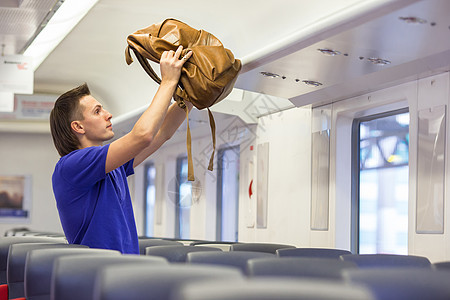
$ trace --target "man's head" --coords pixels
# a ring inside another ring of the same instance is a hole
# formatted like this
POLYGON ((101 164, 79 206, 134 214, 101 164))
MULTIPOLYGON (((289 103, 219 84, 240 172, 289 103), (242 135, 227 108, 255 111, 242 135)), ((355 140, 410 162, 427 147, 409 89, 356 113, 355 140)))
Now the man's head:
POLYGON ((90 91, 86 83, 80 86, 68 91, 60 96, 56 101, 50 115, 50 127, 53 140, 56 148, 61 157, 79 148, 80 142, 76 134, 71 127, 71 123, 76 120, 83 120, 83 110, 80 101, 85 96, 90 95, 90 91))

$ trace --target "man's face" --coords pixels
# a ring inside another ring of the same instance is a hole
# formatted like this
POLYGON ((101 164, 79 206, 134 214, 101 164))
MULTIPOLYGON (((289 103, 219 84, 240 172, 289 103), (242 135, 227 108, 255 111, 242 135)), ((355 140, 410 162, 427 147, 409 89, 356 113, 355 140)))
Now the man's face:
POLYGON ((114 133, 112 129, 111 119, 112 115, 106 110, 103 107, 95 98, 90 95, 83 97, 80 101, 80 107, 84 116, 84 120, 78 121, 82 124, 84 131, 85 137, 95 145, 100 145, 104 142, 114 137, 114 133))

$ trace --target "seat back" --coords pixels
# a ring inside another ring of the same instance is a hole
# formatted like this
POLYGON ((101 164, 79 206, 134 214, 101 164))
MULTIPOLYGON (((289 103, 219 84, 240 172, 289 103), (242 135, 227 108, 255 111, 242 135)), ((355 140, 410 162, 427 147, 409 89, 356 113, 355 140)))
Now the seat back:
POLYGON ((22 243, 66 243, 65 239, 61 238, 56 238, 37 236, 39 237, 29 236, 10 236, 6 237, 0 237, 0 284, 7 284, 6 268, 7 270, 7 259, 9 251, 9 246, 13 244, 22 243))
POLYGON ((340 259, 346 261, 351 261, 357 264, 359 268, 398 267, 420 267, 431 268, 431 264, 428 258, 420 256, 406 255, 384 254, 353 254, 349 255, 344 255, 340 256, 340 259))
POLYGON ((387 268, 370 268, 345 270, 343 273, 346 280, 350 283, 364 284, 370 288, 377 299, 407 299, 411 300, 418 299, 430 299, 437 300, 450 299, 450 272, 434 270, 430 268, 395 267, 387 268))
POLYGON ((285 276, 292 277, 315 278, 342 280, 342 271, 349 268, 357 268, 356 264, 352 262, 343 261, 331 258, 291 257, 278 257, 274 258, 269 258, 259 259, 261 258, 250 259, 247 263, 247 274, 250 276, 285 276))
POLYGON ((155 239, 139 239, 139 247, 140 253, 141 255, 145 255, 145 250, 147 247, 160 246, 170 246, 170 245, 174 246, 179 245, 179 246, 183 246, 183 243, 176 241, 171 240, 155 239))
POLYGON ((101 249, 79 248, 62 248, 58 249, 38 249, 29 251, 26 259, 25 268, 25 277, 24 281, 25 291, 25 297, 29 300, 37 300, 50 299, 51 281, 54 261, 59 257, 73 255, 92 255, 92 254, 101 256, 114 255, 122 255, 119 251, 101 249))
POLYGON ((32 243, 25 243, 21 244, 12 244, 9 248, 8 260, 7 265, 7 281, 9 293, 9 298, 17 298, 25 296, 24 287, 24 282, 25 264, 27 255, 29 251, 37 249, 62 248, 87 248, 87 246, 77 245, 72 244, 32 243))
POLYGON ((328 248, 286 248, 284 249, 278 249, 276 252, 279 257, 311 257, 332 258, 339 259, 341 255, 353 254, 347 250, 328 248))
POLYGON ((234 242, 218 241, 196 241, 198 242, 193 242, 189 245, 194 246, 202 246, 213 247, 221 249, 223 251, 230 251, 232 243, 233 244, 239 243, 238 242, 234 242))
POLYGON ((146 255, 161 256, 165 258, 170 262, 185 262, 188 253, 193 252, 217 251, 221 251, 220 249, 212 247, 194 246, 154 246, 146 248, 146 255))
POLYGON ((188 282, 196 282, 204 280, 218 280, 229 279, 244 280, 239 270, 222 266, 206 266, 183 264, 170 264, 166 266, 152 266, 152 268, 145 266, 125 265, 105 267, 98 275, 95 285, 94 299, 99 300, 113 300, 134 299, 161 300, 170 299, 172 293, 182 284, 188 282))
POLYGON ((442 261, 440 262, 436 262, 432 264, 433 268, 437 269, 438 270, 446 271, 450 271, 450 261, 442 261))
POLYGON ((297 248, 295 246, 283 244, 265 243, 239 243, 237 244, 232 244, 230 248, 230 251, 247 251, 264 252, 276 254, 277 249, 297 248))
POLYGON ((210 281, 186 283, 177 290, 171 300, 320 300, 374 300, 370 291, 365 287, 357 285, 347 285, 333 281, 297 279, 289 278, 282 279, 278 278, 252 278, 246 281, 210 281))
POLYGON ((93 298, 94 285, 97 273, 101 269, 106 266, 119 265, 131 265, 146 266, 151 269, 154 265, 167 265, 168 261, 161 257, 155 257, 135 255, 106 256, 92 255, 75 255, 59 257, 55 260, 53 268, 52 281, 51 299, 78 300, 89 300, 93 298))
POLYGON ((232 266, 240 269, 243 274, 247 274, 247 262, 251 259, 259 258, 261 259, 276 258, 274 254, 261 252, 245 251, 236 251, 224 252, 220 251, 218 252, 192 252, 187 254, 186 262, 196 264, 206 264, 221 265, 232 266))

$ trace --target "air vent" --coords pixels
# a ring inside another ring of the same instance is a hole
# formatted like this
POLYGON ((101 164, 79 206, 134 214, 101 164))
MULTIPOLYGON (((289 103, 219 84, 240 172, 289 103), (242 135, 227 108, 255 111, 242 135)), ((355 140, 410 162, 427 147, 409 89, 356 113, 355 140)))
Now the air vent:
POLYGON ((268 72, 260 72, 260 74, 266 77, 271 78, 278 78, 281 76, 279 75, 274 73, 268 72))
POLYGON ((376 65, 386 65, 391 64, 391 61, 385 59, 379 58, 367 58, 368 61, 376 65))
POLYGON ((303 80, 302 82, 307 85, 317 87, 323 85, 323 84, 317 81, 307 80, 303 80))
POLYGON ((404 23, 413 24, 424 24, 428 22, 424 19, 423 19, 416 17, 399 17, 400 20, 406 22, 404 23))
POLYGON ((320 52, 325 55, 330 56, 336 56, 341 54, 341 52, 331 49, 326 48, 322 48, 320 49, 316 49, 320 52))

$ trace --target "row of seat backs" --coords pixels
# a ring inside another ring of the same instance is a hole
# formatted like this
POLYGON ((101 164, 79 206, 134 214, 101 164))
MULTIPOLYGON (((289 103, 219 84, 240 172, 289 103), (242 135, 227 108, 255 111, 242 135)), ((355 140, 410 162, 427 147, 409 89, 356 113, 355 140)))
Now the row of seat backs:
MULTIPOLYGON (((280 249, 292 249, 297 248, 292 245, 272 243, 247 243, 229 242, 207 241, 194 241, 187 244, 190 246, 198 246, 213 247, 218 248, 222 250, 237 251, 251 251, 273 253, 280 249)), ((145 255, 145 250, 147 247, 160 246, 180 246, 187 245, 184 241, 172 240, 161 239, 145 238, 140 238, 139 243, 140 253, 145 255)))
MULTIPOLYGON (((225 278, 242 278, 241 272, 235 268, 227 267, 178 264, 170 265, 166 259, 159 257, 135 255, 122 255, 116 251, 99 249, 79 248, 65 248, 47 247, 43 249, 30 250, 26 259, 24 292, 27 300, 60 299, 69 300, 82 299, 86 300, 93 299, 94 291, 99 270, 123 266, 124 268, 113 269, 100 277, 108 284, 111 280, 118 283, 118 289, 110 289, 116 291, 111 295, 108 288, 108 295, 116 299, 142 299, 144 294, 146 299, 168 299, 170 293, 177 283, 187 280, 225 278), (140 280, 130 280, 137 273, 140 280), (124 279, 128 280, 126 285, 124 279)), ((104 288, 99 290, 105 292, 104 288)))
MULTIPOLYGON (((36 252, 37 257, 33 260, 45 262, 45 265, 52 265, 48 262, 59 258, 54 259, 54 255, 58 252, 63 252, 60 256, 73 255, 78 251, 73 252, 73 250, 81 250, 79 249, 71 249, 71 254, 63 249, 51 249, 49 252, 49 249, 46 249, 42 251, 40 250, 32 251, 33 256, 36 252)), ((37 268, 42 272, 39 274, 35 274, 40 278, 39 287, 41 288, 47 286, 47 287, 51 284, 48 282, 42 281, 42 277, 46 272, 47 276, 43 278, 48 278, 48 274, 52 273, 51 267, 46 269, 41 266, 37 268)), ((69 272, 65 275, 63 274, 59 274, 53 273, 56 279, 61 279, 67 278, 68 275, 73 274, 78 274, 83 270, 88 270, 88 267, 82 267, 76 272, 69 272)), ((42 293, 44 291, 42 290, 35 290, 32 292, 36 292, 36 296, 30 292, 29 299, 41 299, 42 297, 49 296, 48 294, 42 293)), ((225 254, 234 255, 244 254, 247 258, 251 257, 252 253, 250 251, 246 252, 237 251, 235 252, 223 253, 225 254)), ((281 259, 269 254, 265 253, 259 253, 255 252, 259 255, 268 255, 267 260, 271 256, 270 258, 272 259, 278 260, 278 264, 286 259, 284 258, 281 259)), ((402 256, 395 256, 391 257, 388 255, 375 255, 378 257, 390 258, 391 260, 395 257, 401 259, 405 258, 402 256)), ((192 256, 198 256, 204 252, 199 252, 197 251, 192 253, 188 253, 187 257, 192 256)), ((60 269, 64 271, 71 270, 71 265, 63 265, 60 269)), ((93 250, 99 254, 104 254, 100 252, 106 251, 110 250, 88 249, 85 250, 93 250)), ((216 251, 214 252, 203 253, 206 254, 210 254, 208 255, 219 253, 222 251, 216 251)), ((12 247, 19 249, 25 246, 19 245, 12 247)), ((76 266, 81 266, 80 262, 76 262, 72 264, 76 266)), ((91 259, 94 261, 96 260, 100 261, 104 259, 100 259, 95 257, 91 259)), ((73 281, 73 278, 68 280, 69 283, 77 282, 78 280, 73 281)), ((90 294, 91 290, 87 289, 82 289, 88 293, 86 294, 90 294)), ((60 293, 68 290, 66 288, 61 288, 60 293)), ((69 293, 75 295, 80 295, 80 291, 73 293, 69 293)), ((436 291, 442 291, 442 288, 436 287, 436 291)), ((82 275, 80 278, 89 278, 89 276, 82 275)), ((108 262, 105 257, 105 264, 111 264, 111 262, 108 262)), ((95 264, 87 262, 87 266, 91 265, 94 266, 95 264)), ((79 285, 76 285, 72 288, 76 289, 80 287, 79 285)), ((117 251, 114 255, 116 256, 120 255, 117 251)), ((330 261, 323 265, 330 265, 330 261)), ((92 276, 88 281, 92 283, 92 276)), ((82 297, 78 297, 78 299, 86 299, 82 297)), ((266 258, 260 259, 261 261, 266 260, 266 258)), ((64 298, 54 298, 57 299, 67 299, 63 297, 64 298)), ((88 253, 83 252, 83 256, 88 253)), ((311 259, 306 259, 306 261, 311 261, 311 259)), ((292 265, 292 263, 288 263, 287 265, 292 265)), ((357 276, 357 278, 362 278, 361 276, 357 276)), ((364 257, 372 257, 367 255, 364 257)), ((334 260, 334 262, 338 262, 338 260, 334 260)), ((140 260, 137 264, 141 264, 140 260)), ((250 262, 253 260, 251 259, 248 261, 250 262)), ((183 248, 189 248, 188 246, 183 248)), ((274 269, 271 266, 270 269, 274 269)), ((65 297, 71 297, 66 295, 65 297)), ((60 286, 65 286, 63 285, 57 285, 60 286)), ((56 260, 54 264, 56 265, 56 260)), ((154 258, 149 257, 150 259, 154 258)), ((125 263, 129 263, 129 261, 125 263)), ((66 258, 69 259, 69 257, 66 258)), ((106 290, 109 291, 109 289, 106 290)), ((65 258, 60 258, 63 259, 65 258)), ((254 264, 257 265, 259 264, 254 264)), ((437 273, 432 273, 435 274, 437 273)), ((56 295, 56 290, 55 293, 56 295)))
MULTIPOLYGON (((20 273, 25 277, 24 291, 27 299, 92 299, 95 295, 95 299, 139 299, 145 295, 145 299, 167 299, 177 284, 187 281, 199 280, 203 281, 216 279, 225 280, 243 280, 242 274, 238 269, 222 266, 218 267, 183 264, 169 266, 167 261, 162 257, 122 255, 116 251, 96 249, 91 249, 77 245, 42 243, 31 243, 23 243, 11 244, 9 248, 7 265, 8 277, 11 281, 12 293, 10 298, 20 296, 12 291, 19 287, 20 273), (105 274, 100 276, 100 283, 97 283, 96 272, 105 266, 105 274)), ((274 256, 273 254, 263 253, 255 253, 260 256, 274 256)), ((248 258, 254 252, 243 252, 248 258)), ((235 252, 230 255, 236 255, 240 252, 235 252)))
MULTIPOLYGON (((147 260, 155 257, 117 255, 107 257, 103 255, 87 256, 83 254, 82 256, 60 256, 55 260, 53 268, 52 291, 52 299, 99 299, 106 300, 129 299, 168 299, 178 285, 194 281, 200 285, 213 280, 222 286, 226 285, 228 290, 232 287, 223 281, 230 281, 239 286, 244 286, 252 282, 256 284, 263 281, 245 279, 237 269, 220 266, 204 266, 188 264, 169 264, 163 259, 156 261, 147 260), (95 273, 100 269, 100 274, 95 273)), ((324 290, 315 290, 315 294, 320 294, 322 299, 372 299, 370 294, 366 289, 360 288, 358 284, 368 285, 377 299, 391 299, 389 295, 395 295, 399 299, 406 299, 400 296, 407 295, 412 299, 419 299, 412 296, 432 296, 431 299, 441 299, 450 295, 448 286, 449 272, 436 271, 429 268, 412 268, 408 270, 395 268, 387 269, 370 268, 361 270, 354 268, 343 271, 344 277, 348 282, 354 283, 350 289, 334 280, 324 287, 310 279, 276 279, 279 287, 271 292, 272 298, 259 298, 263 299, 281 299, 280 294, 286 293, 278 288, 283 287, 293 295, 305 293, 313 299, 313 290, 306 288, 312 284, 324 290), (389 283, 400 276, 404 279, 401 285, 389 283), (430 284, 415 284, 416 281, 429 282, 434 282, 431 286, 433 290, 429 291, 430 284), (410 292, 412 282, 414 285, 413 289, 419 289, 413 293, 410 292), (302 284, 302 280, 306 280, 307 284, 302 284), (358 291, 355 295, 351 290, 358 291), (336 298, 324 298, 333 296, 336 298), (386 290, 390 291, 388 296, 386 290), (302 288, 293 288, 295 286, 302 288)), ((252 288, 247 290, 246 295, 258 294, 261 292, 252 288)), ((30 254, 41 253, 47 251, 35 250, 30 254)), ((273 282, 273 277, 267 277, 268 282, 273 282)), ((64 249, 50 249, 54 251, 64 251, 64 249)), ((273 258, 281 261, 289 258, 273 258)), ((244 299, 245 295, 240 295, 237 299, 244 299)), ((44 254, 44 258, 55 254, 44 254)), ((268 285, 273 288, 278 285, 268 285)), ((192 255, 201 253, 196 251, 192 255)), ((189 299, 203 299, 198 297, 189 299)), ((331 260, 337 262, 343 262, 338 260, 331 260)), ((184 297, 185 293, 180 294, 184 297)))
POLYGON ((235 251, 225 252, 212 248, 208 251, 198 250, 194 247, 162 247, 147 248, 147 254, 150 255, 162 256, 170 260, 176 257, 178 262, 185 261, 186 263, 224 265, 239 268, 243 274, 251 276, 280 276, 311 277, 329 278, 338 279, 342 277, 342 272, 345 269, 358 268, 402 267, 427 268, 431 269, 431 265, 428 259, 418 256, 368 255, 343 255, 339 259, 326 257, 294 256, 290 257, 286 256, 280 257, 270 253, 247 251, 235 251), (379 264, 374 264, 375 260, 379 264), (178 258, 186 257, 182 259, 178 258))
MULTIPOLYGON (((261 243, 229 243, 230 248, 230 252, 241 251, 268 253, 274 254, 280 257, 312 257, 340 259, 353 262, 359 266, 365 267, 392 266, 423 266, 428 267, 432 264, 426 257, 410 255, 372 254, 354 255, 348 250, 328 248, 298 248, 294 246, 281 244, 261 243)), ((191 252, 222 251, 221 247, 216 247, 216 242, 209 242, 192 243, 191 246, 185 246, 181 243, 175 241, 171 241, 152 239, 139 241, 141 254, 163 256, 172 262, 181 262, 186 261, 187 254, 191 252)))
MULTIPOLYGON (((332 285, 337 285, 332 289, 323 288, 327 295, 320 294, 319 299, 366 299, 365 291, 356 296, 351 293, 343 297, 343 291, 335 292, 340 288, 346 289, 338 281, 361 284, 369 287, 374 298, 379 299, 450 299, 450 289, 447 283, 450 278, 450 272, 444 272, 436 271, 434 267, 426 257, 410 255, 377 254, 371 255, 354 255, 349 251, 337 249, 299 248, 283 248, 275 250, 275 254, 253 251, 242 251, 234 249, 228 252, 214 250, 204 251, 191 251, 194 247, 171 247, 177 253, 184 252, 187 263, 197 263, 221 265, 229 265, 240 268, 243 273, 253 279, 242 284, 207 283, 203 282, 194 284, 183 292, 179 299, 315 299, 316 289, 308 290, 310 294, 304 298, 298 298, 299 293, 305 294, 305 287, 297 283, 297 287, 286 282, 284 278, 279 284, 278 289, 268 283, 281 276, 288 276, 292 279, 299 280, 327 279, 333 281, 332 285), (395 280, 399 276, 403 276, 401 283, 397 284, 395 280), (261 277, 272 278, 265 282, 261 277), (388 269, 389 276, 383 276, 388 269), (413 282, 415 288, 409 288, 413 282), (200 287, 204 285, 205 291, 200 287)), ((170 246, 146 248, 146 255, 162 255, 168 257, 171 251, 170 246)), ((252 248, 250 243, 245 249, 260 250, 260 248, 252 248)))
POLYGON ((353 269, 344 271, 346 278, 345 283, 321 280, 265 277, 261 278, 253 278, 246 281, 236 282, 209 282, 205 281, 188 283, 178 290, 178 296, 171 299, 176 300, 240 300, 309 299, 362 299, 395 300, 401 299, 416 300, 430 299, 439 300, 450 299, 449 272, 438 271, 427 268, 385 268, 353 269))
MULTIPOLYGON (((272 277, 245 278, 236 269, 217 266, 205 266, 185 264, 147 264, 142 262, 106 264, 101 268, 94 279, 82 273, 77 275, 81 278, 86 278, 86 282, 76 279, 71 271, 74 266, 78 266, 86 257, 72 257, 58 258, 54 276, 59 280, 53 281, 53 299, 90 299, 107 300, 132 299, 212 299, 329 299, 449 299, 450 293, 448 282, 450 276, 449 272, 437 271, 429 268, 349 269, 344 271, 346 283, 333 280, 272 277)), ((89 272, 86 267, 79 271, 89 272)), ((90 261, 84 263, 89 266, 90 261)))
MULTIPOLYGON (((7 268, 7 281, 9 285, 9 293, 10 298, 23 297, 26 290, 29 298, 44 297, 49 295, 50 277, 53 268, 51 263, 57 256, 78 254, 78 251, 71 250, 71 251, 62 250, 49 251, 49 249, 64 248, 86 248, 85 246, 77 245, 71 245, 60 243, 49 243, 55 240, 38 239, 39 241, 45 240, 47 243, 33 243, 36 239, 32 238, 28 238, 26 243, 13 243, 9 246, 9 250, 7 268), (40 277, 37 285, 37 281, 29 280, 26 287, 24 283, 27 277, 32 278, 40 277), (46 251, 31 251, 37 249, 46 249, 46 251), (26 260, 27 255, 31 250, 30 257, 26 260), (26 261, 29 262, 26 268, 26 261), (28 276, 24 276, 26 272, 28 276)), ((269 253, 245 251, 245 252, 235 251, 230 253, 231 255, 225 258, 226 262, 220 264, 234 266, 240 268, 244 271, 243 266, 244 262, 250 258, 275 256, 269 253)), ((177 247, 175 256, 178 257, 175 261, 185 261, 186 253, 195 251, 201 253, 208 251, 220 251, 220 249, 197 246, 195 247, 177 247)), ((16 242, 25 242, 24 238, 20 237, 13 240, 16 242)), ((90 249, 98 254, 102 254, 105 252, 98 249, 90 249)), ((195 255, 194 257, 191 262, 195 262, 195 255)), ((2 240, 6 246, 6 240, 2 240)), ((155 250, 167 250, 155 248, 155 250)), ((120 253, 118 253, 112 253, 116 255, 120 253)), ((78 265, 83 267, 83 264, 78 265)), ((96 267, 96 264, 91 265, 96 267)))
MULTIPOLYGON (((424 257, 415 257, 408 255, 402 260, 398 259, 397 255, 388 255, 384 254, 370 255, 354 255, 348 250, 328 248, 298 248, 294 246, 285 244, 263 243, 247 243, 219 241, 191 240, 182 240, 141 237, 139 241, 140 254, 144 255, 147 247, 166 245, 186 245, 210 247, 218 248, 225 251, 248 251, 274 253, 278 256, 282 257, 287 256, 340 258, 343 255, 352 255, 348 259, 363 267, 386 265, 397 265, 402 263, 406 265, 417 264, 422 264, 426 266, 430 264, 429 260, 424 257)), ((14 241, 9 238, 3 238, 0 242, 0 283, 6 283, 6 264, 5 253, 1 254, 1 251, 6 252, 8 248, 1 245, 3 244, 33 242, 65 243, 67 242, 63 234, 59 233, 34 231, 27 230, 28 236, 17 237, 13 237, 14 241)), ((444 269, 450 269, 450 262, 439 262, 433 264, 434 267, 444 269)))
MULTIPOLYGON (((98 300, 138 299, 291 299, 449 299, 450 289, 448 283, 450 272, 437 271, 430 268, 369 268, 365 269, 351 268, 344 270, 344 282, 333 280, 306 278, 260 277, 246 278, 237 269, 219 266, 184 264, 145 263, 141 262, 131 263, 114 263, 108 262, 101 268, 93 267, 99 271, 94 281, 89 275, 89 264, 98 259, 94 257, 91 261, 84 261, 87 257, 70 257, 58 258, 54 268, 53 299, 90 299, 89 295, 98 300), (89 287, 81 291, 80 286, 89 287), (184 284, 186 288, 178 288, 184 284)), ((285 258, 274 258, 282 260, 285 258)))

